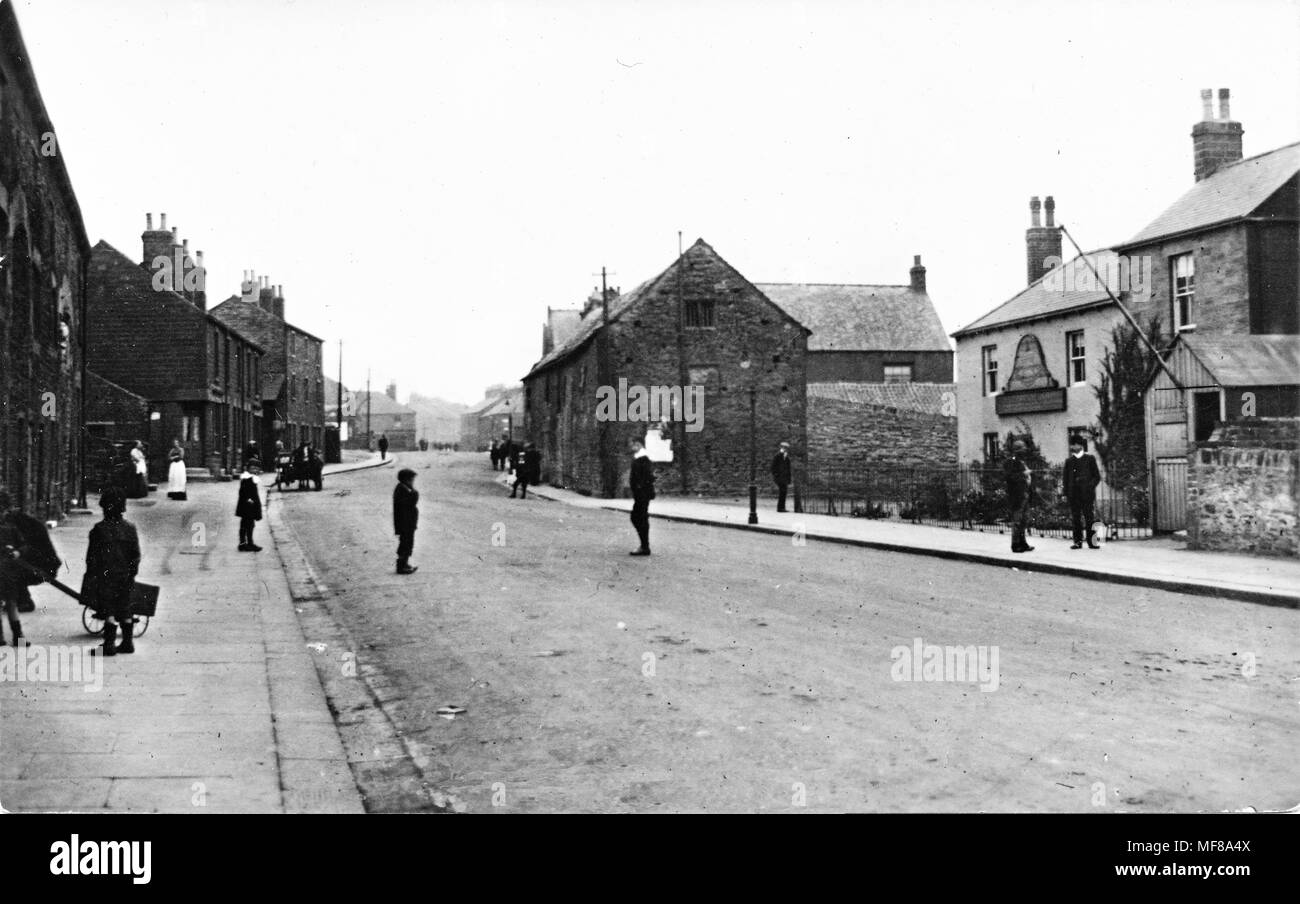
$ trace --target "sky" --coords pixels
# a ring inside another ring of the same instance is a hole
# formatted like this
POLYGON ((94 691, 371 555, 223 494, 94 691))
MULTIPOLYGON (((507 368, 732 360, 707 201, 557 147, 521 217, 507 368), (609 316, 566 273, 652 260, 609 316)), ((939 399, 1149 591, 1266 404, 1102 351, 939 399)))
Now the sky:
POLYGON ((703 238, 750 281, 905 284, 914 254, 922 254, 930 294, 947 332, 967 324, 1023 287, 1029 196, 1055 196, 1058 221, 1088 250, 1130 238, 1193 184, 1190 127, 1201 118, 1200 89, 1229 88, 1248 157, 1300 139, 1300 4, 1294 0, 1066 2, 739 0, 535 0, 312 0, 17 0, 17 16, 90 234, 139 259, 146 212, 161 213, 205 256, 209 305, 236 293, 247 268, 284 286, 288 320, 325 339, 326 373, 335 376, 342 339, 344 382, 355 389, 396 381, 401 400, 411 391, 472 404, 489 384, 517 381, 539 357, 547 307, 578 307, 609 268, 611 284, 629 290, 673 263, 679 247, 703 238))

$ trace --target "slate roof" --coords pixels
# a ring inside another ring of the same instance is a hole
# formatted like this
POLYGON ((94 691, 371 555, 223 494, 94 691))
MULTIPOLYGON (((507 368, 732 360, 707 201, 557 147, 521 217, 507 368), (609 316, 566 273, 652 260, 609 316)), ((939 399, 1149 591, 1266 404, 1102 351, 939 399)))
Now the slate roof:
POLYGON ((815 382, 807 384, 807 397, 846 402, 853 404, 889 408, 938 415, 942 413, 946 394, 951 394, 955 399, 956 383, 905 383, 815 382))
POLYGON ((951 351, 951 347, 928 293, 913 291, 909 285, 865 285, 798 283, 758 283, 756 287, 793 318, 811 331, 808 341, 808 351, 951 351))
POLYGON ((234 295, 209 309, 208 313, 216 317, 229 325, 237 325, 236 317, 252 318, 255 322, 259 320, 272 327, 283 325, 313 340, 324 343, 323 339, 294 324, 282 319, 263 309, 256 302, 244 301, 239 295, 234 295))
POLYGON ((1194 333, 1182 333, 1178 337, 1223 387, 1295 385, 1300 384, 1300 336, 1290 335, 1199 336, 1194 333))
MULTIPOLYGON (((1073 285, 1070 274, 1075 273, 1092 275, 1078 256, 1058 268, 1060 275, 1050 271, 1005 302, 953 334, 955 338, 1015 323, 1039 319, 1110 302, 1109 296, 1103 288, 1077 290, 1073 285), (1076 271, 1075 267, 1082 267, 1082 271, 1076 271)), ((1113 251, 1102 249, 1088 252, 1083 256, 1096 265, 1101 258, 1114 255, 1113 251)))
POLYGON ((360 391, 352 393, 352 401, 348 408, 348 414, 355 416, 364 416, 367 410, 367 396, 371 398, 370 407, 370 413, 386 415, 393 414, 417 414, 414 410, 393 400, 385 392, 371 392, 360 391))
POLYGON ((1153 221, 1132 238, 1118 247, 1125 248, 1147 243, 1169 236, 1203 229, 1247 216, 1262 204, 1300 170, 1300 141, 1256 156, 1222 166, 1210 176, 1198 182, 1153 221))

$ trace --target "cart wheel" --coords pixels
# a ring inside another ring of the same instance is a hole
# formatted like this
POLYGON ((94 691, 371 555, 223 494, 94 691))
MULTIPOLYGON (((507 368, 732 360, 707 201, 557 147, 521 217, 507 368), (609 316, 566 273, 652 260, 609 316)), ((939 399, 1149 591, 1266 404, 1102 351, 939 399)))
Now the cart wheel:
POLYGON ((141 637, 147 632, 150 622, 150 618, 147 616, 135 616, 134 618, 136 626, 134 636, 141 637))
POLYGON ((82 624, 87 633, 93 636, 98 636, 102 635, 105 623, 103 618, 99 615, 97 611, 88 606, 83 606, 82 615, 82 624))

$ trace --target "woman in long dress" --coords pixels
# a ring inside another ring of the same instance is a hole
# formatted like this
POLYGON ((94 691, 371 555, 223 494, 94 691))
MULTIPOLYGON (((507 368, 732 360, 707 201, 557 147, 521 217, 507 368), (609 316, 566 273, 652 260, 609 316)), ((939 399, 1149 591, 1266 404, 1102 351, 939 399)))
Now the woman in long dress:
POLYGON ((176 500, 187 500, 186 484, 187 477, 184 459, 184 451, 178 439, 174 441, 173 446, 169 453, 169 473, 168 498, 176 500))
POLYGON ((137 441, 129 453, 130 463, 129 487, 127 495, 131 498, 142 498, 148 495, 147 467, 142 441, 137 441))

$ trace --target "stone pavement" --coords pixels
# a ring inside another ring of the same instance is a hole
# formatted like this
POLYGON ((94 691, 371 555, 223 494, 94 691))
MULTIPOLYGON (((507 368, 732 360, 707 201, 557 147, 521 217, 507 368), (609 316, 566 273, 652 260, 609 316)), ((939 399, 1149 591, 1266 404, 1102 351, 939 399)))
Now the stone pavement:
MULTIPOLYGON (((37 670, 29 658, 25 669, 12 659, 0 682, 0 805, 10 811, 149 812, 363 812, 363 806, 294 608, 282 563, 263 520, 256 533, 263 553, 238 553, 234 482, 195 483, 185 503, 167 499, 163 490, 130 504, 127 516, 139 529, 144 556, 139 580, 162 586, 158 613, 132 655, 104 660, 83 655, 97 641, 83 631, 79 603, 46 585, 32 588, 38 611, 22 616, 26 637, 53 662, 57 650, 64 657, 63 668, 37 670)), ((80 586, 89 529, 98 518, 73 515, 50 534, 66 565, 59 579, 75 588, 80 586)), ((326 475, 380 464, 377 456, 327 468, 326 475)))
MULTIPOLYGON (((661 496, 652 502, 649 513, 655 518, 792 536, 798 533, 809 539, 1018 568, 1025 571, 1062 574, 1096 580, 1300 608, 1300 560, 1187 550, 1184 543, 1174 539, 1122 540, 1105 543, 1102 550, 1070 550, 1070 540, 1032 537, 1033 553, 1011 554, 1009 534, 992 531, 959 530, 898 521, 775 512, 774 501, 759 498, 758 525, 747 525, 748 501, 691 499, 661 496)), ((544 485, 529 494, 584 507, 631 511, 631 499, 600 499, 544 485)), ((510 477, 498 474, 498 482, 508 486, 510 477)), ((629 544, 636 541, 629 525, 629 544)))

